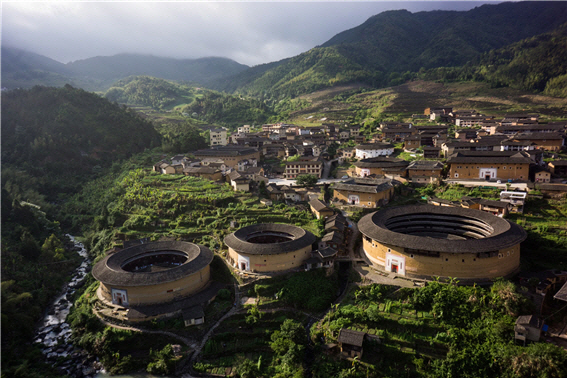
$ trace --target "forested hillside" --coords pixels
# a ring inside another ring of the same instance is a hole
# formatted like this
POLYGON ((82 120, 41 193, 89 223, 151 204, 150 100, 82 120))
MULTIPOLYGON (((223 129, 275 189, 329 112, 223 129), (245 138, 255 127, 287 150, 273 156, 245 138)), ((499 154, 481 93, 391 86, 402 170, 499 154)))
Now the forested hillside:
POLYGON ((68 84, 92 91, 106 91, 118 80, 134 75, 147 75, 170 80, 193 82, 203 85, 215 80, 242 72, 247 66, 226 58, 211 57, 196 59, 177 59, 151 56, 147 55, 123 54, 101 57, 95 57, 64 64, 44 56, 10 47, 2 46, 2 86, 9 89, 22 88, 30 88, 36 85, 41 85, 61 87, 68 84))
POLYGON ((377 87, 400 84, 414 72, 431 68, 462 66, 479 55, 543 33, 549 32, 560 26, 567 18, 567 7, 561 2, 520 2, 480 6, 467 12, 441 11, 411 13, 405 10, 384 12, 372 17, 360 26, 340 33, 322 45, 290 59, 280 62, 267 70, 246 71, 233 79, 241 85, 236 88, 227 80, 217 88, 253 95, 280 98, 307 93, 326 87, 360 81, 377 87))
POLYGON ((89 92, 67 86, 61 88, 35 87, 29 90, 15 90, 2 93, 2 251, 1 255, 2 299, 2 376, 36 377, 57 376, 50 366, 42 365, 43 358, 39 349, 31 344, 34 327, 49 302, 61 289, 71 271, 78 265, 78 254, 65 247, 67 238, 60 226, 62 203, 75 194, 89 181, 103 173, 114 174, 107 168, 119 166, 118 161, 161 143, 159 135, 151 123, 143 120, 131 111, 89 92))
POLYGON ((265 72, 259 77, 237 89, 236 92, 256 96, 270 100, 275 100, 287 97, 295 97, 301 94, 312 92, 325 87, 354 82, 371 82, 375 85, 382 85, 383 73, 380 71, 372 71, 367 69, 340 52, 336 47, 328 47, 324 48, 316 48, 290 59, 274 68, 265 72))
POLYGON ((202 90, 203 95, 195 98, 193 102, 181 108, 182 112, 187 113, 200 120, 209 123, 214 123, 229 127, 233 129, 244 124, 261 124, 266 122, 274 113, 272 109, 263 101, 258 100, 251 98, 244 98, 240 96, 206 90, 202 90))
POLYGON ((114 56, 94 57, 69 63, 65 66, 76 75, 96 78, 100 80, 115 80, 134 75, 147 75, 172 80, 198 82, 202 84, 221 77, 235 74, 249 67, 226 58, 211 57, 196 59, 178 59, 158 57, 149 55, 125 54, 119 54, 114 56))
POLYGON ((38 84, 61 87, 68 83, 74 85, 74 81, 71 77, 71 72, 61 63, 41 55, 25 51, 19 49, 2 46, 1 51, 2 60, 1 65, 2 83, 2 87, 7 88, 30 88, 38 84))
POLYGON ((489 83, 494 87, 508 86, 513 88, 530 91, 542 92, 547 95, 558 97, 567 97, 567 23, 550 33, 547 33, 523 40, 506 47, 488 52, 479 56, 466 65, 459 67, 449 68, 443 67, 429 70, 421 77, 427 80, 461 81, 465 80, 484 81, 489 83))
POLYGON ((49 202, 57 201, 69 193, 73 193, 82 185, 83 181, 96 176, 97 171, 110 165, 118 159, 126 158, 147 148, 156 147, 161 143, 159 135, 151 123, 141 119, 133 112, 96 95, 70 86, 62 88, 34 87, 30 90, 15 90, 2 93, 2 184, 15 199, 29 200, 21 195, 29 187, 46 196, 49 202))
POLYGON ((111 88, 105 93, 104 97, 111 101, 122 104, 148 106, 158 110, 169 109, 176 105, 190 103, 197 95, 194 87, 180 84, 166 80, 147 76, 130 76, 113 84, 111 88))

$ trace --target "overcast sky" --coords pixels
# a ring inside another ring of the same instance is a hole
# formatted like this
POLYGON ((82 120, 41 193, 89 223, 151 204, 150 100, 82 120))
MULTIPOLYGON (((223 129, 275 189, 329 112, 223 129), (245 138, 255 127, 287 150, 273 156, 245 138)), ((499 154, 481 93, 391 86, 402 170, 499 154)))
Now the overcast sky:
POLYGON ((7 1, 2 2, 2 44, 34 52, 64 63, 96 56, 106 56, 122 53, 136 53, 178 58, 194 58, 212 56, 222 56, 250 66, 270 62, 297 55, 325 42, 339 32, 358 26, 371 16, 387 10, 406 9, 412 12, 435 10, 468 10, 486 3, 497 3, 484 1, 426 1, 404 2, 378 1, 354 2, 277 2, 203 1, 151 2, 133 1, 113 2, 105 1, 76 2, 50 1, 43 2, 7 1))

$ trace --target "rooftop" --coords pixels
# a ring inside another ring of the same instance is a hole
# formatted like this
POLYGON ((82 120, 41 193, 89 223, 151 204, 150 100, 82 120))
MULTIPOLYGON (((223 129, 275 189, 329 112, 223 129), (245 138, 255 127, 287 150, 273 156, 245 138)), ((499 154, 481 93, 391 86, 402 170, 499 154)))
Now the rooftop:
POLYGON ((365 332, 351 330, 342 328, 339 333, 338 342, 340 343, 357 346, 361 347, 363 344, 364 338, 366 334, 365 332))
POLYGON ((233 146, 220 146, 216 147, 213 147, 209 149, 204 149, 194 152, 194 156, 240 156, 253 154, 258 152, 258 149, 254 148, 233 146))
POLYGON ((530 164, 531 162, 530 154, 522 151, 517 152, 515 151, 459 151, 449 156, 447 162, 448 164, 461 163, 492 163, 496 164, 500 163, 509 164, 530 164))
POLYGON ((344 190, 356 192, 371 193, 379 193, 394 187, 394 181, 390 179, 381 179, 359 178, 351 178, 351 179, 342 183, 335 183, 333 187, 336 190, 344 190))
POLYGON ((526 239, 526 232, 519 226, 504 219, 482 211, 455 207, 427 205, 406 206, 387 208, 380 211, 366 215, 358 223, 359 230, 364 235, 385 244, 396 245, 406 248, 451 253, 474 253, 498 250, 514 246, 526 239))
POLYGON ((331 210, 325 203, 318 199, 313 199, 313 200, 309 202, 309 205, 315 209, 316 211, 327 210, 331 210))
POLYGON ((179 241, 163 241, 137 245, 107 256, 93 267, 92 273, 95 278, 107 285, 130 286, 146 286, 175 281, 186 276, 197 272, 209 265, 213 258, 213 253, 206 247, 191 243, 179 241), (136 262, 152 265, 149 260, 161 257, 176 266, 164 269, 137 270, 136 262))
POLYGON ((227 246, 238 252, 249 254, 269 255, 285 253, 301 249, 310 246, 316 241, 316 237, 311 233, 299 227, 293 225, 269 223, 270 224, 258 224, 245 227, 238 230, 226 236, 224 241, 227 246))
POLYGON ((392 144, 388 143, 376 142, 377 143, 372 143, 360 144, 355 147, 356 149, 363 150, 370 150, 383 149, 392 148, 393 150, 394 146, 392 144))
POLYGON ((417 161, 412 161, 407 168, 409 170, 442 170, 443 168, 443 163, 438 161, 426 160, 415 160, 417 161))
POLYGON ((399 158, 379 157, 375 157, 373 158, 363 159, 359 161, 354 163, 355 166, 361 168, 369 168, 392 167, 407 167, 408 161, 399 158))

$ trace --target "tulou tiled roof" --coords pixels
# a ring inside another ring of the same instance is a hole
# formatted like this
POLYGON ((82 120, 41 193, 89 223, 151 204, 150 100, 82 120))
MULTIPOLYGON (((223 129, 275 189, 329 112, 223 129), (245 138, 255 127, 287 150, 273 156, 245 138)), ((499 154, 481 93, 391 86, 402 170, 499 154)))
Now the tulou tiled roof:
POLYGON ((394 187, 393 180, 389 179, 378 179, 358 178, 354 178, 349 180, 342 183, 335 183, 333 187, 336 190, 342 190, 354 192, 371 193, 379 193, 390 189, 394 187))
POLYGON ((218 147, 213 147, 209 149, 205 149, 194 152, 194 156, 241 156, 253 154, 259 151, 255 148, 244 147, 230 146, 220 146, 218 147))
POLYGON ((95 278, 106 285, 126 286, 130 287, 137 286, 148 286, 163 283, 172 282, 194 273, 198 272, 210 264, 213 258, 213 253, 206 247, 191 243, 179 241, 162 241, 137 245, 107 256, 93 267, 92 273, 95 278), (181 265, 167 270, 155 272, 128 272, 121 267, 127 263, 148 254, 159 252, 175 252, 185 254, 188 259, 181 265))
POLYGON ((381 157, 374 157, 376 158, 363 159, 353 164, 357 167, 362 168, 376 168, 397 167, 401 167, 405 168, 408 164, 408 161, 401 159, 397 158, 381 157))
POLYGON ((515 151, 459 151, 449 156, 447 162, 448 164, 463 163, 488 163, 488 164, 492 163, 497 164, 501 163, 508 164, 530 164, 531 162, 530 154, 522 151, 517 152, 515 151))
POLYGON ((409 170, 442 170, 443 168, 443 163, 439 161, 421 160, 418 160, 411 162, 409 166, 406 168, 409 170))
POLYGON ((389 143, 378 142, 374 143, 370 143, 360 144, 354 147, 358 150, 376 150, 394 148, 394 146, 389 143))
POLYGON ((292 252, 310 246, 316 241, 316 237, 312 233, 294 225, 284 224, 269 223, 265 224, 258 224, 245 227, 238 230, 226 236, 224 240, 225 244, 237 252, 241 253, 259 255, 271 255, 292 252), (281 234, 288 236, 291 240, 277 243, 254 243, 246 241, 251 237, 262 233, 268 234, 272 233, 276 235, 281 234))
POLYGON ((388 208, 364 216, 358 223, 358 228, 363 235, 384 244, 399 246, 404 248, 451 253, 476 253, 492 251, 496 251, 514 246, 525 240, 527 236, 525 231, 516 224, 482 211, 456 207, 425 205, 414 205, 388 208), (429 228, 429 232, 437 233, 436 227, 441 228, 445 226, 460 228, 464 232, 484 233, 484 237, 455 240, 415 235, 391 230, 391 229, 402 230, 407 230, 419 223, 422 230, 429 228))

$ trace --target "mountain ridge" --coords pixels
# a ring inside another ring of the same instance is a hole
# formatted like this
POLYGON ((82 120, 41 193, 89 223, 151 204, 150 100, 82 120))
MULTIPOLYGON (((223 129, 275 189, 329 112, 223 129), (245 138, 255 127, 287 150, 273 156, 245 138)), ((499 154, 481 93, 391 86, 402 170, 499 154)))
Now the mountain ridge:
POLYGON ((45 56, 28 51, 8 46, 2 46, 2 72, 3 86, 9 89, 20 87, 27 88, 38 85, 56 86, 60 87, 68 84, 92 91, 105 91, 115 82, 128 76, 141 75, 148 75, 170 80, 193 82, 204 85, 213 80, 219 80, 227 76, 235 74, 250 67, 228 58, 218 57, 205 57, 193 59, 182 59, 162 57, 149 54, 141 54, 123 53, 110 56, 98 56, 75 61, 65 64, 45 56))
MULTIPOLYGON (((68 77, 72 85, 91 90, 107 90, 115 82, 131 75, 146 75, 169 80, 192 82, 216 90, 276 100, 287 97, 293 97, 319 89, 336 85, 359 82, 376 87, 395 85, 419 71, 441 67, 454 67, 464 65, 482 54, 552 30, 567 19, 567 3, 554 1, 487 4, 465 11, 433 11, 412 13, 406 10, 387 11, 370 17, 360 25, 337 34, 324 43, 298 55, 277 61, 249 67, 225 58, 201 58, 194 60, 177 60, 149 55, 124 53, 108 57, 95 57, 68 63, 64 67, 73 73, 68 77)), ((32 83, 37 78, 56 83, 65 79, 64 74, 37 69, 6 76, 3 63, 3 77, 13 86, 20 76, 32 83)))
MULTIPOLYGON (((339 83, 344 84, 359 80, 375 86, 388 85, 395 76, 407 71, 416 72, 422 68, 447 67, 462 65, 481 54, 554 29, 567 19, 567 6, 560 2, 522 2, 484 5, 465 12, 453 11, 437 11, 412 13, 406 10, 388 11, 372 16, 359 26, 339 33, 321 45, 277 65, 272 73, 268 70, 241 85, 235 92, 252 95, 270 90, 275 97, 295 96, 306 92, 301 88, 318 89, 339 83), (338 77, 334 72, 321 72, 316 82, 307 83, 302 76, 320 62, 314 62, 312 56, 325 49, 332 49, 352 66, 359 66, 358 73, 365 71, 369 73, 365 78, 359 75, 338 77), (279 89, 286 86, 280 80, 293 72, 297 73, 290 79, 298 82, 305 81, 295 90, 279 89), (301 67, 303 72, 297 72, 301 67)), ((214 89, 227 90, 232 88, 221 84, 214 89)), ((240 73, 235 78, 242 78, 245 74, 240 73)))

